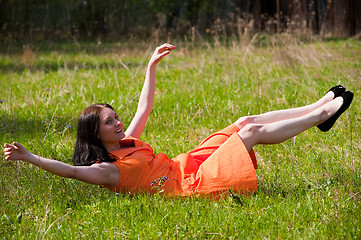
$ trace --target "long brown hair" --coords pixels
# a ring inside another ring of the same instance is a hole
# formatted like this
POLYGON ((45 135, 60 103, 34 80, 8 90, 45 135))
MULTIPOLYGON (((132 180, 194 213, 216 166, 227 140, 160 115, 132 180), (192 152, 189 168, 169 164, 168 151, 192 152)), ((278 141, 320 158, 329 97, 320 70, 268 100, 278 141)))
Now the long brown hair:
POLYGON ((101 110, 105 108, 109 108, 113 110, 112 106, 108 104, 93 104, 83 110, 80 116, 78 121, 77 138, 74 151, 72 160, 73 160, 74 165, 83 166, 88 166, 93 164, 99 161, 106 162, 112 162, 116 160, 111 157, 98 137, 99 117, 101 110))

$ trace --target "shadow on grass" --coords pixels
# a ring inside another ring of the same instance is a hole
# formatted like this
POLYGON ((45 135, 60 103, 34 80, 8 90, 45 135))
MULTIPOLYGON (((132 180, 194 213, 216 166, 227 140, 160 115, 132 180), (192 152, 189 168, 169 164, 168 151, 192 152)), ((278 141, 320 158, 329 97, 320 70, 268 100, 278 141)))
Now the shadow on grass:
POLYGON ((152 46, 158 44, 151 41, 147 41, 141 40, 137 41, 133 39, 132 41, 111 41, 99 43, 96 41, 51 41, 39 42, 30 44, 26 43, 19 43, 6 45, 4 44, 0 45, 0 56, 5 54, 11 56, 22 54, 22 53, 25 48, 29 48, 37 52, 45 54, 53 52, 61 52, 67 54, 75 54, 79 53, 95 55, 102 55, 107 53, 111 53, 125 51, 133 51, 139 49, 143 51, 152 46))
POLYGON ((138 67, 140 63, 138 62, 130 61, 117 56, 126 54, 128 52, 133 51, 139 51, 139 56, 143 59, 144 53, 148 51, 150 43, 131 43, 127 42, 121 43, 107 43, 99 45, 89 42, 76 43, 62 42, 56 42, 58 43, 36 44, 29 46, 16 45, 8 46, 0 46, 0 73, 22 72, 27 71, 35 72, 39 71, 50 72, 57 71, 61 69, 73 69, 86 70, 93 69, 97 70, 114 68, 127 70, 138 67), (111 59, 106 55, 110 55, 109 54, 115 57, 111 59), (74 60, 75 56, 79 56, 78 60, 74 60), (72 60, 66 61, 67 57, 72 60))
POLYGON ((0 119, 0 136, 3 136, 0 140, 5 141, 14 141, 18 139, 24 139, 28 138, 31 139, 35 139, 39 135, 43 136, 54 135, 63 135, 66 131, 68 135, 69 134, 76 134, 76 120, 73 116, 69 117, 68 116, 54 117, 48 119, 50 120, 44 120, 32 118, 24 118, 17 116, 3 115, 0 119))
POLYGON ((27 66, 23 62, 15 61, 16 60, 5 62, 0 65, 0 74, 14 73, 18 73, 30 71, 31 72, 44 72, 46 73, 51 72, 55 72, 61 70, 72 70, 84 71, 95 70, 97 71, 105 69, 119 69, 128 70, 134 68, 138 68, 141 64, 128 61, 120 62, 116 60, 108 60, 110 59, 99 62, 95 62, 87 61, 88 62, 80 61, 72 61, 68 62, 62 61, 58 62, 52 61, 48 61, 27 66))

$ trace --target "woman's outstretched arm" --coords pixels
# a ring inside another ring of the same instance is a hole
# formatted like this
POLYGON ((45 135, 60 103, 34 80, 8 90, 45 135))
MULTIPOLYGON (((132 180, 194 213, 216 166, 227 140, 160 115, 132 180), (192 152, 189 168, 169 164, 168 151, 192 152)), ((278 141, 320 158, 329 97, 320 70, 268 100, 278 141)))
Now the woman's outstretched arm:
POLYGON ((153 107, 153 102, 154 98, 156 77, 155 76, 156 70, 156 66, 162 58, 170 53, 175 47, 170 44, 166 43, 158 47, 157 47, 150 60, 148 64, 145 80, 142 91, 140 97, 138 106, 137 111, 131 123, 125 132, 126 136, 133 136, 131 137, 139 138, 144 128, 153 107))
POLYGON ((69 178, 77 179, 84 182, 97 185, 116 185, 119 181, 120 176, 119 171, 114 164, 108 163, 102 163, 94 164, 90 166, 74 166, 55 160, 45 158, 34 154, 26 150, 21 144, 15 142, 12 144, 5 143, 4 148, 5 160, 21 160, 30 163, 51 173, 62 177, 69 178))

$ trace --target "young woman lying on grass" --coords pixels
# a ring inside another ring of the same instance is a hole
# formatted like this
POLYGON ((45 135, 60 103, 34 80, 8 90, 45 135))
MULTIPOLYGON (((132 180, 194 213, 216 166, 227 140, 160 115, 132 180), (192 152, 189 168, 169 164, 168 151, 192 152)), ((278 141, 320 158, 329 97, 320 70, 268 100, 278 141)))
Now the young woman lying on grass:
POLYGON ((226 128, 208 137, 195 149, 171 159, 162 153, 154 155, 152 148, 147 144, 139 140, 148 118, 152 110, 155 88, 155 74, 156 66, 161 59, 170 53, 175 47, 169 44, 163 44, 156 49, 148 65, 144 84, 141 94, 137 111, 134 118, 126 131, 124 131, 122 122, 111 106, 107 104, 95 104, 84 109, 79 118, 76 144, 73 159, 74 166, 39 156, 27 151, 20 143, 4 144, 5 160, 21 160, 37 166, 47 171, 62 177, 78 179, 84 182, 103 186, 115 192, 128 193, 155 193, 154 185, 162 184, 166 196, 188 196, 194 194, 198 196, 216 196, 229 190, 236 192, 254 192, 257 187, 256 175, 257 163, 252 147, 258 144, 275 144, 283 142, 312 127, 318 126, 321 131, 328 131, 334 124, 337 118, 350 106, 354 94, 340 85, 332 88, 321 99, 314 103, 303 107, 270 112, 259 115, 242 117, 226 128))

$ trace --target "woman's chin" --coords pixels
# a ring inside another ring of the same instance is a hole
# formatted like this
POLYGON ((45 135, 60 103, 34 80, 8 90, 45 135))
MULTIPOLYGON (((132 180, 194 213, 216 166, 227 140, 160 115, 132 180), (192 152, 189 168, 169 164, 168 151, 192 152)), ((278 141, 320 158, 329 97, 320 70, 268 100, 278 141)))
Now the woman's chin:
POLYGON ((125 135, 123 131, 122 133, 120 133, 119 137, 118 135, 119 140, 125 139, 126 136, 125 135))

